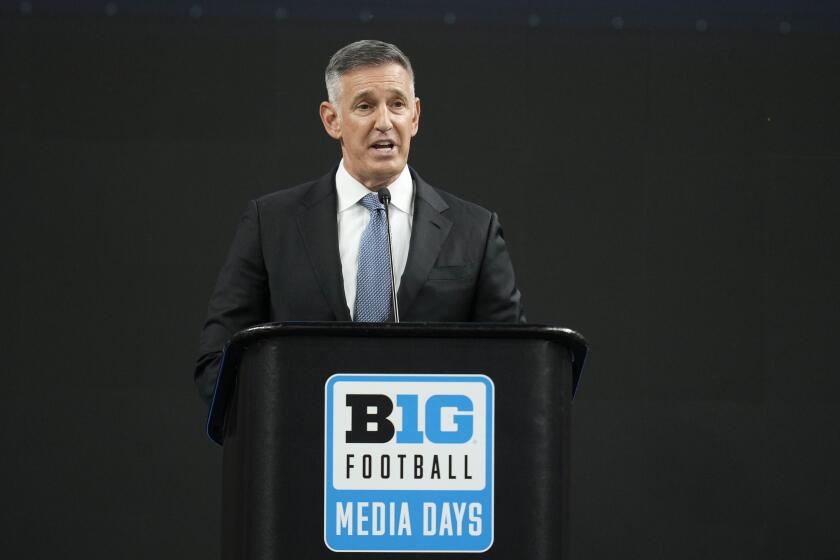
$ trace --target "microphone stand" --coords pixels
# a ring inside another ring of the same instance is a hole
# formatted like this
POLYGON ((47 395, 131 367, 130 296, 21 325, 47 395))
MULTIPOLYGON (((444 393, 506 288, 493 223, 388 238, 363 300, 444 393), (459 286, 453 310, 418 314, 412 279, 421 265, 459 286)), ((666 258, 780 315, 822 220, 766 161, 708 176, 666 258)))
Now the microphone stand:
POLYGON ((394 265, 393 260, 391 234, 389 214, 389 210, 391 198, 390 192, 387 188, 383 188, 378 193, 378 197, 380 201, 385 207, 386 225, 388 237, 388 244, 389 266, 391 277, 391 292, 394 323, 400 323, 395 284, 394 265))

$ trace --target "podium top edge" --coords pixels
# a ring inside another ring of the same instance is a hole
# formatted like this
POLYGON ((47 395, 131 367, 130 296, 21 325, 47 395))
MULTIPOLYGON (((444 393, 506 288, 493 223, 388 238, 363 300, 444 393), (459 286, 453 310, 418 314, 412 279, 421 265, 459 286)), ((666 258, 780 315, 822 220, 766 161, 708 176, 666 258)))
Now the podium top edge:
POLYGON ((404 337, 448 337, 459 338, 463 337, 484 338, 527 338, 566 342, 586 348, 588 344, 582 335, 571 329, 557 326, 537 324, 483 323, 434 323, 430 322, 394 323, 320 322, 306 322, 296 321, 269 323, 254 326, 238 332, 229 341, 229 345, 239 345, 274 336, 315 335, 404 337))
POLYGON ((207 421, 207 433, 212 440, 221 445, 224 438, 225 411, 234 386, 239 360, 244 349, 251 344, 277 337, 309 335, 350 337, 357 336, 435 338, 496 338, 542 340, 566 344, 571 352, 572 370, 572 397, 577 389, 588 351, 587 344, 583 336, 571 329, 549 325, 494 323, 433 323, 429 322, 403 323, 308 322, 278 322, 254 326, 237 332, 225 346, 207 421))

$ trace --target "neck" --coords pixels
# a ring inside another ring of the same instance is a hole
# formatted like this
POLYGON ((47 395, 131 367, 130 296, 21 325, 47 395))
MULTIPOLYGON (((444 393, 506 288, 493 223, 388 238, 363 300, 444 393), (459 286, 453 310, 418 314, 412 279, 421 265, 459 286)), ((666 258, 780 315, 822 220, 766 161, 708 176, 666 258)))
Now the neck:
POLYGON ((377 192, 382 189, 392 184, 399 176, 399 174, 387 177, 383 179, 379 178, 374 179, 370 178, 366 179, 358 176, 352 172, 349 172, 353 178, 363 185, 369 190, 373 192, 377 192))
POLYGON ((397 175, 387 179, 387 180, 383 182, 373 181, 360 181, 367 189, 373 192, 377 192, 382 189, 390 185, 397 179, 399 175, 397 175))
POLYGON ((362 177, 353 170, 349 169, 346 165, 342 164, 347 172, 357 181, 371 191, 376 192, 392 184, 398 179, 402 172, 402 171, 393 175, 382 178, 383 177, 377 177, 373 178, 369 177, 362 177))

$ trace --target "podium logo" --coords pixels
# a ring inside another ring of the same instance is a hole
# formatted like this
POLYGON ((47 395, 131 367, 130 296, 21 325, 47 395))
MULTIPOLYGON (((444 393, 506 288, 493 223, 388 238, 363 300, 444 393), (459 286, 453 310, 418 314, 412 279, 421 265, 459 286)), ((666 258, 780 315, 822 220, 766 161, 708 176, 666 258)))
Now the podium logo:
POLYGON ((325 445, 325 543, 334 551, 401 552, 481 552, 491 547, 493 536, 493 383, 483 375, 362 375, 336 374, 326 382, 325 445))
MULTIPOLYGON (((467 395, 433 395, 425 401, 425 416, 428 423, 427 439, 433 443, 465 443, 472 438, 473 430, 472 416, 473 402, 467 395), (444 408, 458 411, 452 416, 457 428, 453 431, 447 431, 443 429, 442 421, 444 408)), ((395 433, 395 426, 388 418, 394 407, 393 401, 386 395, 376 394, 347 394, 345 403, 351 410, 351 430, 346 432, 346 443, 385 443, 391 440, 395 433)), ((399 394, 396 399, 397 405, 402 411, 403 427, 397 434, 397 443, 422 443, 424 434, 418 427, 418 394, 399 394)))

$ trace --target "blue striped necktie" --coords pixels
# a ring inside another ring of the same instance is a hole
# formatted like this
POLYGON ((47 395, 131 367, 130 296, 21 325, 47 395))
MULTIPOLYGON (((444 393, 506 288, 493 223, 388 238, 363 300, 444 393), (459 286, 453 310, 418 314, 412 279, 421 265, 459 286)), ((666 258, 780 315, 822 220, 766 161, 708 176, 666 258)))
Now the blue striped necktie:
POLYGON ((354 322, 383 322, 391 320, 391 280, 385 208, 375 193, 369 193, 358 202, 370 211, 370 220, 361 237, 358 259, 357 285, 354 314, 354 322))

